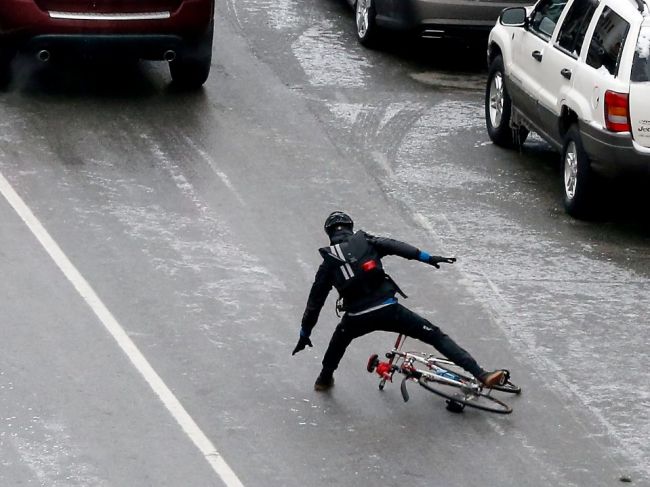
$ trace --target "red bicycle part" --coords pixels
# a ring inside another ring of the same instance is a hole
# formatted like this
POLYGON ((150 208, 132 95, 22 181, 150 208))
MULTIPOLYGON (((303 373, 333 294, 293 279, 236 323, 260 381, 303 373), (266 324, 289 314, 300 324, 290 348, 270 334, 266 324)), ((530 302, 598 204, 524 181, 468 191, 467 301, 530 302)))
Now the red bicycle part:
POLYGON ((390 381, 392 381, 392 364, 389 362, 379 362, 376 367, 376 371, 379 376, 383 379, 390 381))

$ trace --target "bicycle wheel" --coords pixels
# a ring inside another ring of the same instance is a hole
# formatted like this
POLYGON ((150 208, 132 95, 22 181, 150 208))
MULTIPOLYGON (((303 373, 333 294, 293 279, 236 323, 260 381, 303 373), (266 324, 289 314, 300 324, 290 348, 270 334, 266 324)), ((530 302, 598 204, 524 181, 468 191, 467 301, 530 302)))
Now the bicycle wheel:
POLYGON ((512 408, 506 404, 492 396, 484 392, 480 392, 445 383, 430 379, 425 374, 419 378, 418 383, 424 388, 438 395, 455 402, 486 411, 501 414, 511 414, 512 408))
MULTIPOLYGON (((436 362, 436 366, 457 376, 464 381, 473 382, 475 379, 468 375, 466 373, 462 368, 454 364, 440 363, 436 362)), ((514 394, 521 394, 521 387, 513 383, 508 379, 504 385, 495 385, 490 388, 502 392, 514 394)))

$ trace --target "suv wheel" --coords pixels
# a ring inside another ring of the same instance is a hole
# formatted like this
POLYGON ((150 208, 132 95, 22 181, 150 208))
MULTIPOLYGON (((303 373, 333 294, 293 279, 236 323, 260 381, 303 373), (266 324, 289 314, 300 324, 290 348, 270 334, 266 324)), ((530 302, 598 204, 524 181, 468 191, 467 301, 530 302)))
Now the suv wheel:
POLYGON ((591 167, 589 158, 583 147, 577 125, 573 124, 565 135, 563 153, 564 204, 567 212, 572 216, 578 218, 584 218, 589 216, 593 193, 595 178, 591 167))
POLYGON ((515 147, 523 144, 528 134, 528 130, 524 127, 517 127, 513 129, 511 126, 511 119, 512 103, 505 84, 503 61, 501 56, 497 56, 490 65, 486 87, 485 100, 485 117, 488 134, 491 140, 497 145, 509 148, 515 147))
POLYGON ((212 22, 205 34, 197 41, 186 45, 178 57, 169 63, 169 68, 173 83, 177 86, 183 89, 198 89, 204 84, 208 77, 211 69, 213 37, 214 26, 212 22))
POLYGON ((376 13, 375 8, 373 4, 373 0, 357 0, 355 5, 357 34, 357 38, 361 44, 367 47, 372 47, 376 45, 378 28, 375 21, 376 13))

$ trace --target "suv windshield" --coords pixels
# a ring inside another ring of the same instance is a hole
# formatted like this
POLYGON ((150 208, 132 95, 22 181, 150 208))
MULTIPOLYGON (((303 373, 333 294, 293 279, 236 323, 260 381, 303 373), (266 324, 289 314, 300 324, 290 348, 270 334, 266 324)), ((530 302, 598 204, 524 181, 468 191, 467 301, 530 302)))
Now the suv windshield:
POLYGON ((646 25, 641 28, 635 51, 631 75, 631 81, 638 82, 643 82, 650 81, 650 25, 646 25))

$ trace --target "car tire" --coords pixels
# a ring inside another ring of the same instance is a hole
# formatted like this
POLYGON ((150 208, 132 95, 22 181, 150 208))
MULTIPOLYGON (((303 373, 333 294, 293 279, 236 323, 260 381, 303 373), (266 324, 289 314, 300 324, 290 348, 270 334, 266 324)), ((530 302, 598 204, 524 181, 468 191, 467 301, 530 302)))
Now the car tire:
POLYGON ((8 85, 11 80, 11 64, 13 59, 15 55, 15 50, 8 47, 0 44, 0 90, 5 89, 8 85))
POLYGON ((583 147, 578 126, 574 123, 565 134, 562 155, 562 161, 564 189, 564 205, 568 214, 574 217, 583 219, 591 216, 593 209, 593 196, 595 191, 596 179, 589 157, 583 147))
POLYGON ((356 30, 358 41, 363 45, 370 48, 377 46, 378 30, 376 22, 376 11, 374 5, 374 0, 357 0, 355 3, 355 12, 356 30))
POLYGON ((169 67, 173 85, 184 90, 192 90, 199 89, 207 80, 211 69, 214 26, 212 22, 205 34, 197 41, 186 45, 174 60, 169 62, 169 67))
POLYGON ((493 143, 502 147, 510 148, 522 146, 528 135, 528 130, 524 127, 511 127, 512 103, 506 87, 505 81, 503 60, 501 56, 497 56, 490 64, 485 95, 485 117, 488 134, 493 143))

